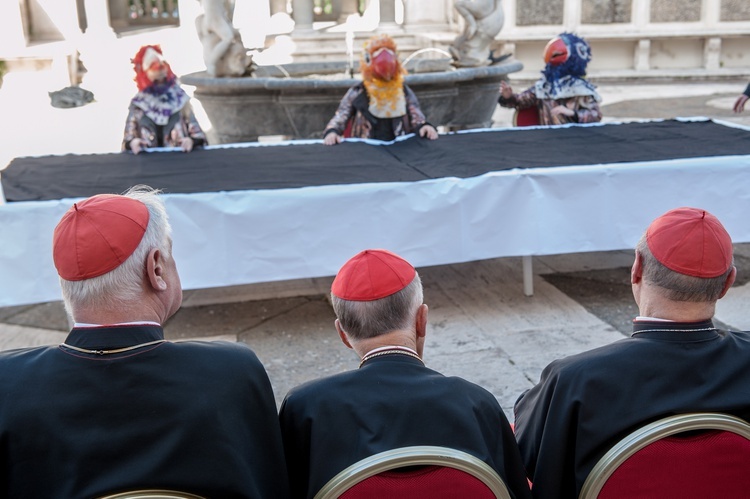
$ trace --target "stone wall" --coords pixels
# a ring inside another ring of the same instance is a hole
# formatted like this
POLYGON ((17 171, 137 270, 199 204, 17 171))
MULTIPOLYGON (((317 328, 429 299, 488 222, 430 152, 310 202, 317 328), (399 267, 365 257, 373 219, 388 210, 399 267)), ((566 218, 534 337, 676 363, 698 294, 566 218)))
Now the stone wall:
POLYGON ((630 23, 631 21, 632 0, 582 0, 581 10, 582 23, 588 24, 630 23))
POLYGON ((701 10, 702 0, 651 0, 651 22, 659 23, 664 22, 697 22, 701 20, 701 10))
POLYGON ((721 21, 727 22, 736 21, 750 21, 750 1, 746 0, 722 0, 721 5, 721 11, 720 15, 721 21))
POLYGON ((563 18, 564 0, 526 0, 517 3, 517 13, 516 24, 519 26, 529 26, 541 24, 547 24, 554 25, 563 23, 563 18))

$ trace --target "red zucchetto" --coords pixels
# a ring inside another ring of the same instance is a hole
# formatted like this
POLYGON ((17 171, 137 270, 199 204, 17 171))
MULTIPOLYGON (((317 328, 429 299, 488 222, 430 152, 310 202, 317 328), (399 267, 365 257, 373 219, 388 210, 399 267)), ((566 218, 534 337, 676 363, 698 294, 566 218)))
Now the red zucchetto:
POLYGON ((123 196, 103 194, 97 195, 75 204, 66 213, 55 228, 53 236, 53 259, 59 275, 64 279, 71 281, 78 281, 100 276, 118 267, 135 251, 143 237, 149 221, 149 213, 146 205, 137 200, 123 196))
POLYGON ((372 301, 387 297, 403 289, 412 282, 416 274, 414 267, 408 262, 399 256, 389 251, 380 249, 369 249, 359 253, 346 262, 339 271, 333 282, 331 290, 334 295, 341 299, 353 301, 372 301))
POLYGON ((733 250, 730 236, 717 218, 705 210, 685 207, 671 210, 654 220, 647 230, 646 239, 649 248, 654 257, 666 267, 678 273, 701 278, 712 278, 722 276, 731 267, 733 250))

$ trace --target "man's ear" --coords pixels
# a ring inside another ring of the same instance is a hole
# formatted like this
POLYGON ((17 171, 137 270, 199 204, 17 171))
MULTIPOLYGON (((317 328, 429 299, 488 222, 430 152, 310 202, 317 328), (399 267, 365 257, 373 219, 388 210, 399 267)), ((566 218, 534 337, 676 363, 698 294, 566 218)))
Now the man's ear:
POLYGON ((425 304, 421 304, 417 311, 415 322, 415 327, 418 338, 423 338, 426 336, 428 311, 428 306, 425 304))
POLYGON ((631 269, 631 284, 637 284, 641 282, 643 277, 643 259, 639 252, 636 249, 635 254, 635 259, 633 265, 631 269))
POLYGON ((726 280, 722 291, 719 297, 720 298, 721 298, 726 294, 733 284, 736 278, 736 267, 733 266, 731 271, 726 280))
POLYGON ((350 342, 348 338, 347 334, 343 329, 340 324, 340 322, 337 318, 335 321, 335 327, 338 333, 341 340, 348 348, 353 349, 353 347, 350 342))
POLYGON ((149 251, 147 258, 147 273, 149 282, 152 288, 157 291, 165 291, 167 288, 167 283, 164 278, 164 265, 163 256, 161 252, 158 248, 154 248, 149 251))

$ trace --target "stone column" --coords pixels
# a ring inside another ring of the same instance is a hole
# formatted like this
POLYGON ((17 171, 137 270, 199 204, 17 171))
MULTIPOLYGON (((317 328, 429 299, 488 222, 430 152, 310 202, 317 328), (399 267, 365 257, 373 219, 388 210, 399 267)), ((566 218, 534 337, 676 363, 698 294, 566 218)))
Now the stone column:
POLYGON ((398 28, 398 25, 396 24, 395 11, 395 0, 380 0, 379 4, 380 10, 380 18, 379 27, 386 30, 391 29, 398 28))
POLYGON ((708 27, 716 27, 717 23, 721 22, 721 11, 723 2, 719 1, 705 1, 703 5, 703 11, 702 20, 704 24, 708 27))
POLYGON ((637 71, 648 71, 650 68, 650 55, 651 43, 650 39, 642 39, 636 44, 634 58, 634 69, 637 71))
POLYGON ((575 32, 579 29, 581 22, 581 0, 565 0, 564 7, 564 12, 563 16, 564 20, 564 25, 567 31, 575 32))
POLYGON ((651 4, 650 0, 634 0, 632 7, 633 14, 632 15, 632 22, 636 28, 645 28, 650 20, 650 12, 651 4))
POLYGON ((705 40, 704 51, 704 68, 708 70, 718 70, 721 66, 720 62, 721 58, 721 49, 722 41, 720 37, 710 37, 705 40))
POLYGON ((338 0, 340 7, 338 22, 342 23, 346 22, 347 18, 351 15, 358 14, 358 0, 338 0))
POLYGON ((313 13, 314 4, 313 0, 292 0, 292 7, 293 9, 292 16, 295 22, 295 26, 294 31, 296 32, 312 30, 313 25, 314 11, 313 13))
POLYGON ((503 3, 503 7, 505 18, 504 26, 504 30, 512 30, 516 28, 517 8, 517 4, 515 0, 505 0, 503 3))
POLYGON ((270 10, 270 14, 273 15, 279 13, 286 13, 287 0, 270 0, 269 3, 270 10))

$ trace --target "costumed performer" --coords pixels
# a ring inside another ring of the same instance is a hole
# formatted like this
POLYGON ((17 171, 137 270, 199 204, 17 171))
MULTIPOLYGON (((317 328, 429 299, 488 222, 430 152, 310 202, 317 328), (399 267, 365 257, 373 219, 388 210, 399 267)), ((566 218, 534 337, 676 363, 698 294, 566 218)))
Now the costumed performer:
POLYGON ((125 128, 122 149, 138 154, 145 148, 160 147, 178 147, 188 153, 195 147, 207 144, 206 137, 196 119, 189 101, 189 97, 180 86, 174 73, 166 60, 159 45, 147 45, 140 48, 135 57, 131 60, 136 74, 135 79, 139 91, 131 100, 125 128))
POLYGON ((591 50, 589 44, 583 39, 571 33, 563 33, 548 42, 544 52, 545 67, 542 71, 542 76, 533 86, 518 94, 514 94, 511 86, 505 80, 501 84, 501 93, 498 102, 502 107, 520 109, 534 107, 538 109, 539 125, 558 125, 570 123, 591 123, 601 121, 602 115, 598 104, 601 100, 595 86, 585 79, 587 65, 591 59, 591 50))
POLYGON ((370 38, 366 44, 360 62, 362 82, 349 89, 343 98, 334 116, 327 125, 324 132, 324 144, 329 145, 339 144, 344 137, 366 138, 389 141, 400 135, 415 133, 432 140, 439 138, 437 131, 426 119, 420 108, 417 97, 404 81, 405 71, 398 60, 395 41, 389 35, 377 35, 370 38))
POLYGON ((739 95, 733 107, 734 113, 741 113, 744 109, 746 103, 750 97, 750 83, 748 85, 742 94, 739 95))

